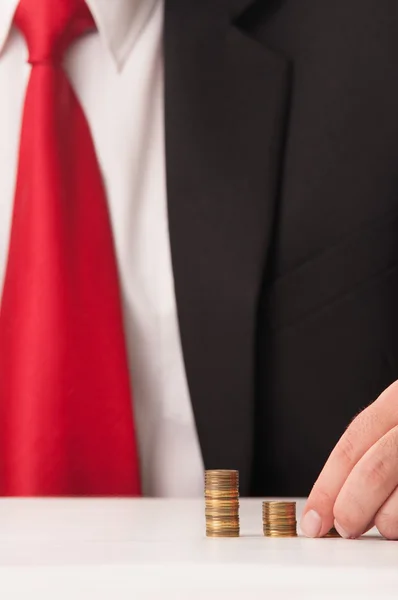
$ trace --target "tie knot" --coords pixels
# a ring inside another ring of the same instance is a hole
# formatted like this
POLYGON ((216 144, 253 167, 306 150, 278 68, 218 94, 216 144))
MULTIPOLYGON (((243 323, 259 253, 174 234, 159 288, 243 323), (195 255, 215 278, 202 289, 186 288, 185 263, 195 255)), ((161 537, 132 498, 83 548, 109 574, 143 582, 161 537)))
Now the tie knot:
POLYGON ((95 24, 85 0, 20 0, 15 15, 14 22, 24 36, 29 50, 29 60, 30 64, 51 63, 57 63, 61 61, 64 53, 74 40, 89 31, 95 29, 95 24))

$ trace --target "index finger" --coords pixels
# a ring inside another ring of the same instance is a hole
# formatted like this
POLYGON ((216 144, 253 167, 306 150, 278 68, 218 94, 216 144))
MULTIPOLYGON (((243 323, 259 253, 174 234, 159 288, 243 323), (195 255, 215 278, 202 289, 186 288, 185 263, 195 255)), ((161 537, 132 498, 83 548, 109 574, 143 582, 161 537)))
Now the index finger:
POLYGON ((309 537, 319 537, 325 535, 332 526, 334 521, 333 510, 336 499, 349 474, 360 459, 375 443, 397 424, 398 414, 398 382, 395 382, 381 394, 378 399, 355 418, 342 436, 330 455, 315 484, 310 494, 305 507, 301 523, 302 532, 309 537))

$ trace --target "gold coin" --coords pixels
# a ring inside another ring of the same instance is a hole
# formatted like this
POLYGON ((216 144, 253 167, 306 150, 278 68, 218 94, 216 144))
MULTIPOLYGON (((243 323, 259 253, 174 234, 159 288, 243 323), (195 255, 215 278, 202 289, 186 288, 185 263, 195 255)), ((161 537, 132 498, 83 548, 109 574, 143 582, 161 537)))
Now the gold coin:
POLYGON ((238 530, 231 532, 218 532, 206 531, 206 537, 213 538, 225 538, 240 537, 240 532, 241 531, 238 530))
POLYGON ((206 503, 205 506, 206 509, 215 510, 238 510, 239 508, 239 503, 222 504, 218 504, 212 503, 213 504, 206 503))
POLYGON ((217 516, 221 515, 230 516, 238 516, 239 514, 239 510, 232 510, 228 509, 224 510, 206 509, 205 511, 205 515, 208 516, 217 516))
POLYGON ((271 508, 285 508, 283 509, 290 508, 295 508, 296 506, 296 502, 294 501, 263 501, 263 506, 271 508))
POLYGON ((232 513, 239 512, 239 505, 234 505, 230 506, 205 506, 205 511, 215 512, 219 512, 232 513))
POLYGON ((212 493, 211 494, 206 491, 205 496, 205 500, 227 500, 225 501, 231 500, 231 501, 235 500, 235 501, 239 499, 239 495, 234 493, 230 491, 222 493, 218 492, 212 493))
POLYGON ((204 487, 206 489, 237 489, 240 487, 239 486, 238 482, 230 481, 223 481, 216 480, 212 481, 206 481, 204 487))
POLYGON ((285 509, 281 508, 279 509, 266 509, 262 512, 265 514, 278 515, 278 514, 289 515, 295 514, 296 511, 293 509, 285 509))
POLYGON ((239 505, 239 499, 238 497, 234 498, 221 498, 205 497, 205 506, 216 507, 218 506, 223 507, 223 506, 228 507, 234 507, 234 506, 238 507, 239 505))
POLYGON ((239 490, 238 487, 230 486, 225 486, 225 487, 218 485, 214 485, 216 486, 209 486, 205 487, 204 492, 204 493, 209 495, 216 494, 224 494, 224 495, 229 493, 233 495, 233 496, 237 496, 239 494, 239 490))
POLYGON ((297 531, 296 527, 289 527, 281 528, 269 526, 265 526, 264 528, 263 526, 263 530, 276 533, 286 533, 293 532, 291 531, 297 532, 297 531))
POLYGON ((228 475, 229 476, 205 476, 205 488, 214 487, 226 488, 230 487, 234 488, 238 488, 239 484, 239 480, 237 477, 228 475))
POLYGON ((209 526, 214 527, 218 527, 221 525, 227 525, 228 527, 233 526, 239 523, 239 518, 237 517, 208 517, 206 520, 206 525, 209 526))
POLYGON ((278 518, 284 518, 289 519, 296 518, 296 513, 294 512, 289 513, 279 512, 269 512, 265 511, 264 513, 263 511, 263 517, 278 518))
POLYGON ((264 528, 265 527, 271 527, 271 526, 275 529, 281 529, 279 530, 286 529, 291 529, 296 527, 297 526, 297 522, 287 523, 279 523, 277 524, 270 521, 267 522, 263 523, 264 528))
POLYGON ((205 508, 205 512, 217 512, 229 514, 234 514, 239 512, 239 504, 238 506, 234 506, 228 507, 225 506, 221 507, 207 506, 205 508))
POLYGON ((237 470, 219 469, 216 469, 212 470, 206 470, 205 473, 205 477, 209 478, 216 477, 214 478, 229 477, 233 477, 238 478, 239 476, 239 471, 237 470))
POLYGON ((286 532, 273 532, 265 531, 264 534, 265 537, 284 538, 286 538, 297 537, 297 533, 296 531, 286 532))

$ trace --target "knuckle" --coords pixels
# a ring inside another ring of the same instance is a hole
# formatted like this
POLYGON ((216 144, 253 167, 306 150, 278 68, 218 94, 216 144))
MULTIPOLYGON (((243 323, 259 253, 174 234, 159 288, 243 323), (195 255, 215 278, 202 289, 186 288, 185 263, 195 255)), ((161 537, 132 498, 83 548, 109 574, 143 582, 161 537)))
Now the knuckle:
POLYGON ((378 445, 379 451, 391 456, 394 456, 395 461, 398 456, 398 427, 395 427, 385 435, 378 441, 378 445))
POLYGON ((384 487, 389 476, 389 465, 388 461, 382 458, 377 458, 369 465, 365 466, 361 468, 360 475, 366 487, 368 487, 372 489, 384 487))
POLYGON ((355 456, 356 452, 355 450, 355 446, 349 435, 345 435, 345 436, 341 438, 337 444, 336 448, 336 452, 339 460, 345 464, 351 466, 355 461, 355 456))

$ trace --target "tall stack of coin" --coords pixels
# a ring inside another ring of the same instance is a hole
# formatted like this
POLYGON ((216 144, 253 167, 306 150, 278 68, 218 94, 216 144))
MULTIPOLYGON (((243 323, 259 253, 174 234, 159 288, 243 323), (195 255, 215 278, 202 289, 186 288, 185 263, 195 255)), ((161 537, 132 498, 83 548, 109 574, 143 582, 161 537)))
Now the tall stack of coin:
POLYGON ((269 502, 263 502, 263 531, 265 536, 270 537, 297 537, 296 507, 296 502, 285 502, 271 501, 269 502))
POLYGON ((237 470, 207 470, 205 473, 205 505, 206 527, 206 535, 209 537, 238 537, 240 532, 239 517, 239 475, 237 470))

